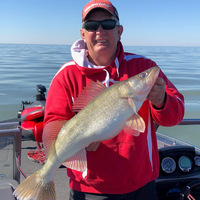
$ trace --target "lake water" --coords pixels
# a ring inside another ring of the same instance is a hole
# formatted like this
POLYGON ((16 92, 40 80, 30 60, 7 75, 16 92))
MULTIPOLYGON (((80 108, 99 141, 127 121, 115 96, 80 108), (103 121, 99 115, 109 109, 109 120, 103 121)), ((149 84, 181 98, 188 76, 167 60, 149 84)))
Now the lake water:
MULTIPOLYGON (((70 46, 64 45, 38 45, 16 44, 0 44, 0 121, 6 120, 12 118, 16 118, 18 110, 21 108, 21 101, 34 101, 37 93, 35 87, 38 84, 44 84, 48 90, 51 80, 62 64, 71 60, 70 46)), ((186 109, 185 118, 200 118, 200 47, 144 47, 130 46, 125 48, 125 50, 131 52, 143 55, 154 60, 167 76, 185 97, 185 103, 186 109)), ((183 140, 200 147, 200 126, 187 127, 179 126, 180 128, 172 127, 174 128, 159 128, 159 131, 183 140)))

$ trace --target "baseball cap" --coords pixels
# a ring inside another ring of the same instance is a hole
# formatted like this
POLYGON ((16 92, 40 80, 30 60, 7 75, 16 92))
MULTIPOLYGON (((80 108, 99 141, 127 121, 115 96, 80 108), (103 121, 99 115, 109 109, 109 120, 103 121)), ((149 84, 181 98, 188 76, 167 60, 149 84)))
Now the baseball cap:
POLYGON ((107 11, 114 16, 119 20, 119 16, 117 10, 112 4, 109 0, 92 0, 84 6, 82 13, 82 21, 84 21, 88 14, 93 10, 99 8, 103 9, 107 11))

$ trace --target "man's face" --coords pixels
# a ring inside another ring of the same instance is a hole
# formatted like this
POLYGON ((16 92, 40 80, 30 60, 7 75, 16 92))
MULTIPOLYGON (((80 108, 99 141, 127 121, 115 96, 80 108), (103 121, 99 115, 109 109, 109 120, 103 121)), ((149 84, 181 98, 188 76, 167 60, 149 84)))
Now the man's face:
MULTIPOLYGON (((114 59, 117 49, 117 45, 123 30, 122 26, 117 26, 113 29, 109 30, 104 30, 101 25, 100 25, 96 31, 88 31, 85 29, 81 29, 81 36, 85 43, 89 53, 89 59, 95 62, 96 55, 97 56, 110 56, 111 59, 114 59)), ((90 14, 87 20, 88 21, 100 21, 108 19, 115 19, 111 14, 106 11, 102 10, 96 10, 90 14)), ((109 64, 111 63, 107 63, 107 65, 109 64)), ((99 63, 94 63, 97 64, 99 63)))

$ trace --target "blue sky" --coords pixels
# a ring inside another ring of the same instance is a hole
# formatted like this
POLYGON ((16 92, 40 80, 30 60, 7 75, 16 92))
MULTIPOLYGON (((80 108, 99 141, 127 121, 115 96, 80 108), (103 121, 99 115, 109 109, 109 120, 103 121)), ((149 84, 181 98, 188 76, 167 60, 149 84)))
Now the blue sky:
MULTIPOLYGON (((124 27, 124 32, 122 36, 122 41, 124 45, 143 46, 200 46, 200 0, 128 0, 110 0, 116 7, 119 13, 121 23, 124 27)), ((78 39, 80 39, 81 15, 82 9, 88 0, 13 0, 0 0, 0 43, 50 44, 71 44, 78 39)))

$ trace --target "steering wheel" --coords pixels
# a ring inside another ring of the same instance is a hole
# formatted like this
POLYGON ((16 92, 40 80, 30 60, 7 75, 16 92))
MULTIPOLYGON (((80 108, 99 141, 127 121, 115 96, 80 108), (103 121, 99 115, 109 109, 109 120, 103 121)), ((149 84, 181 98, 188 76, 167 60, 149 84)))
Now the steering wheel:
POLYGON ((185 199, 192 200, 196 200, 191 194, 191 190, 197 186, 200 186, 200 180, 196 180, 191 182, 189 184, 183 188, 182 189, 180 195, 179 200, 187 200, 185 199))

